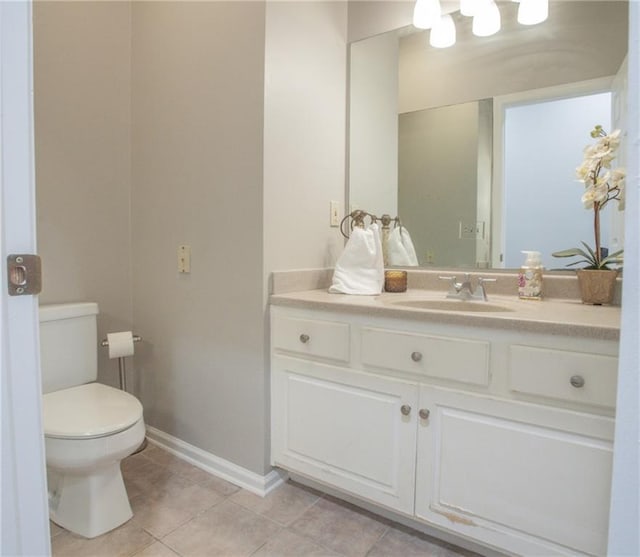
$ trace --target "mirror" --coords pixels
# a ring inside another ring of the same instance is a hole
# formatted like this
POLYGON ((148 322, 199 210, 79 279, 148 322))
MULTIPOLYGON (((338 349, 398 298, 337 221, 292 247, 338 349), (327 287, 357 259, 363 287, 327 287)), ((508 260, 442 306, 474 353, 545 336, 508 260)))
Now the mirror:
MULTIPOLYGON (((583 148, 592 141, 588 134, 595 124, 624 128, 624 109, 612 114, 612 106, 619 102, 614 75, 626 73, 621 69, 627 50, 627 2, 551 1, 548 21, 532 27, 517 24, 517 2, 499 2, 503 28, 493 37, 476 38, 471 31, 471 19, 452 12, 457 30, 457 44, 445 50, 429 47, 428 33, 409 26, 350 44, 349 208, 400 217, 412 237, 420 265, 493 268, 516 267, 520 262, 520 249, 544 251, 546 268, 561 268, 566 262, 550 259, 550 252, 579 244, 580 239, 592 244, 591 213, 583 210, 574 172, 581 161, 583 148), (528 139, 522 144, 512 143, 512 138, 528 139), (549 193, 541 193, 542 185, 551 187, 549 193), (575 118, 560 122, 559 115, 569 117, 575 118), (529 186, 526 178, 538 178, 529 186), (572 103, 569 111, 562 102, 572 103), (599 102, 596 110, 590 102, 599 102)), ((610 249, 622 247, 621 217, 615 207, 611 212, 610 249)))

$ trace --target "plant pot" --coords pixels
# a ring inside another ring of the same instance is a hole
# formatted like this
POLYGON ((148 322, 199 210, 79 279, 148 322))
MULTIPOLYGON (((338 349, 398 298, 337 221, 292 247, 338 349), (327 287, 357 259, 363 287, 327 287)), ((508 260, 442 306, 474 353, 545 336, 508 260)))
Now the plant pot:
POLYGON ((608 270, 582 269, 577 271, 577 275, 581 293, 581 298, 583 303, 596 305, 609 304, 612 302, 615 290, 616 281, 618 273, 616 270, 608 270))

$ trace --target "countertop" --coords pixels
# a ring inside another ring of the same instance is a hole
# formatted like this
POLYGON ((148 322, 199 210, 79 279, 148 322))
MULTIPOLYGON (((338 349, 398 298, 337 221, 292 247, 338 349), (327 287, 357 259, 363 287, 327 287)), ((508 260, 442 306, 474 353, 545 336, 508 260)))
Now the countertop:
MULTIPOLYGON (((398 304, 414 300, 445 300, 445 291, 410 289, 403 293, 384 293, 373 296, 331 294, 325 289, 311 290, 270 295, 271 305, 395 318, 417 320, 447 324, 473 326, 565 335, 607 340, 619 340, 621 308, 617 306, 594 306, 582 304, 579 300, 565 299, 521 300, 514 296, 489 295, 488 304, 504 306, 505 311, 454 311, 406 307, 398 304)), ((475 301, 469 303, 482 304, 486 302, 475 301)))

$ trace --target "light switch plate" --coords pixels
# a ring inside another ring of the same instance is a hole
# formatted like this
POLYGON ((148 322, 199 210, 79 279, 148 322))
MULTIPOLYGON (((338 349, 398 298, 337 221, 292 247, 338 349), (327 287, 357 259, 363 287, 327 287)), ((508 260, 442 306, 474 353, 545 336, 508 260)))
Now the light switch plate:
POLYGON ((340 223, 339 208, 339 202, 335 201, 330 201, 330 227, 338 227, 340 223))

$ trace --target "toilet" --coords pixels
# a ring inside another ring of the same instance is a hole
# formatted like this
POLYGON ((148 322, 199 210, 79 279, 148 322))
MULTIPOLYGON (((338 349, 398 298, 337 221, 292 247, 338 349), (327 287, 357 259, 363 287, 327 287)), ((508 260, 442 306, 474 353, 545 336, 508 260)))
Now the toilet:
POLYGON ((99 307, 94 303, 73 303, 40 306, 40 335, 43 396, 43 424, 44 428, 50 517, 53 522, 73 532, 88 538, 96 537, 121 525, 133 516, 120 468, 120 461, 135 451, 141 444, 145 435, 142 404, 133 395, 97 382, 97 333, 96 318, 99 307))

